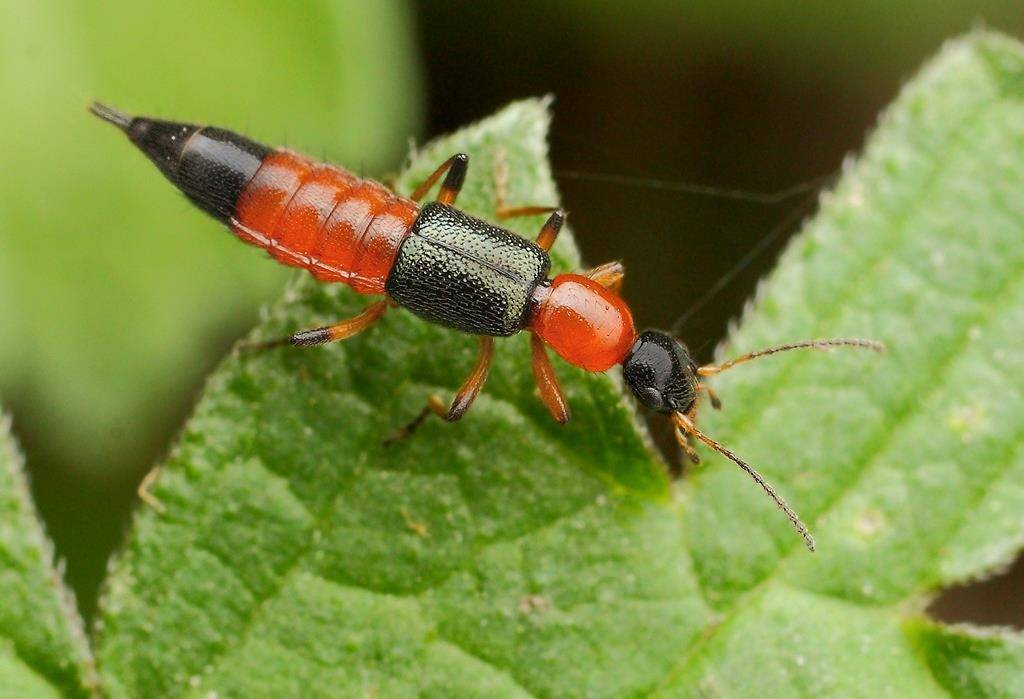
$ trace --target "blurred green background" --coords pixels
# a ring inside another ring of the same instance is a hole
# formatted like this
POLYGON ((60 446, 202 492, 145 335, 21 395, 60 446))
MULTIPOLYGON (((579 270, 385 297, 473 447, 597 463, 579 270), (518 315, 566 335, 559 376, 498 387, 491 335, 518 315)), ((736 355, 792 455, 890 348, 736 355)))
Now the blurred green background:
MULTIPOLYGON (((623 259, 629 271, 626 290, 640 325, 669 326, 770 230, 803 205, 800 197, 769 205, 603 181, 577 171, 772 192, 837 171, 905 80, 946 39, 981 24, 1024 36, 1024 12, 1017 1, 807 3, 645 0, 616 9, 579 0, 533 0, 529 2, 354 2, 253 3, 187 0, 170 5, 129 2, 8 2, 0 10, 0 90, 5 103, 0 122, 0 401, 10 412, 28 460, 34 495, 86 616, 91 616, 107 560, 123 536, 141 476, 165 454, 211 368, 281 290, 288 273, 191 208, 121 136, 84 112, 93 97, 138 113, 227 126, 271 144, 282 144, 380 178, 399 170, 410 138, 422 139, 484 116, 512 99, 549 92, 556 95, 552 155, 577 238, 589 262, 623 259)), ((1020 562, 1008 575, 944 595, 934 609, 946 619, 1024 625, 1024 598, 1014 593, 1024 578, 1020 562)), ((786 240, 784 235, 685 325, 683 334, 705 359, 786 240)))

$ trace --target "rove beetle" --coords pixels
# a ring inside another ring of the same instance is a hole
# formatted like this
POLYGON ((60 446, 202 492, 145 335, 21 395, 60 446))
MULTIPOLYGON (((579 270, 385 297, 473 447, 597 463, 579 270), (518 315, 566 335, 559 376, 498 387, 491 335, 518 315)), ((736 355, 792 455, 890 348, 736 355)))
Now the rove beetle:
POLYGON ((580 274, 561 274, 549 279, 550 261, 548 253, 564 222, 564 212, 550 206, 505 207, 500 185, 497 218, 550 214, 533 243, 505 229, 466 214, 454 206, 468 169, 468 155, 457 153, 435 170, 408 198, 333 165, 315 162, 288 150, 269 148, 228 130, 129 115, 95 102, 89 111, 120 129, 194 204, 227 225, 239 239, 262 248, 283 264, 304 268, 322 282, 344 282, 363 295, 384 295, 356 316, 328 326, 304 330, 257 347, 321 345, 351 337, 374 324, 390 306, 402 306, 429 321, 477 336, 481 345, 477 363, 447 408, 436 395, 429 398, 427 407, 391 440, 409 434, 432 413, 452 422, 462 418, 480 392, 488 373, 495 338, 527 330, 531 333, 532 365, 542 401, 558 423, 568 422, 570 413, 544 346, 548 345, 567 362, 592 372, 602 372, 621 364, 623 379, 643 406, 671 417, 677 442, 695 464, 699 458, 687 440, 691 436, 729 459, 748 473, 782 509, 812 552, 815 541, 799 517, 755 469, 695 426, 698 396, 705 392, 714 408, 721 408, 717 396, 702 379, 756 358, 792 349, 846 346, 882 351, 884 346, 872 340, 838 338, 803 341, 759 350, 720 364, 697 366, 685 345, 661 330, 635 331, 630 310, 618 294, 625 271, 619 262, 608 263, 580 274), (444 176, 437 201, 420 206, 417 202, 444 176))

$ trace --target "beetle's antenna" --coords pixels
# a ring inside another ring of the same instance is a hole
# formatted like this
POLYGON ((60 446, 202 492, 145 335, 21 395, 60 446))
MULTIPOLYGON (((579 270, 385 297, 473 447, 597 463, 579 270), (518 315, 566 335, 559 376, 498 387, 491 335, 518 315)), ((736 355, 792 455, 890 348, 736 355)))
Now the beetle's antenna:
POLYGON ((700 431, 686 414, 679 412, 673 413, 673 419, 682 433, 692 435, 707 446, 725 456, 749 474, 754 480, 786 515, 811 552, 815 552, 815 541, 808 529, 797 514, 775 490, 771 484, 757 471, 734 453, 715 440, 700 431))
POLYGON ((757 350, 726 361, 720 364, 710 364, 700 367, 697 371, 698 375, 705 377, 717 374, 757 358, 795 349, 825 349, 844 346, 870 350, 881 353, 887 349, 884 344, 875 340, 856 338, 830 338, 803 341, 779 345, 757 350))
POLYGON ((89 106, 89 111, 94 115, 124 130, 128 129, 132 121, 132 117, 127 114, 99 102, 94 102, 89 106))

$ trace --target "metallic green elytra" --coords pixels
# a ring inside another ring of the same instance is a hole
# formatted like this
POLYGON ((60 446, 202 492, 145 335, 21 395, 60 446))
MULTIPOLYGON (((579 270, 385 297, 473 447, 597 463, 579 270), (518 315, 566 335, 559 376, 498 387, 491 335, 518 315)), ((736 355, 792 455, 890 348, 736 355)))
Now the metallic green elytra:
POLYGON ((403 243, 386 283, 386 291, 395 301, 427 320, 475 335, 510 336, 522 330, 535 288, 546 279, 550 268, 550 261, 546 253, 536 244, 444 204, 430 203, 423 207, 409 235, 403 243))

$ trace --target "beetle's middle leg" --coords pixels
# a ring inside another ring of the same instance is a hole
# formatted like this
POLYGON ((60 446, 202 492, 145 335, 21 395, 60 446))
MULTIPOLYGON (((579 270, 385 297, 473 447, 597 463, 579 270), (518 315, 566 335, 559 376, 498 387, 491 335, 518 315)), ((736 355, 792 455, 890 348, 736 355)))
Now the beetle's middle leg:
POLYGON ((414 201, 419 201, 430 189, 443 174, 447 173, 440 189, 437 201, 443 204, 453 205, 463 185, 468 169, 469 156, 464 153, 459 153, 452 156, 434 171, 409 197, 414 201))
POLYGON ((316 346, 346 339, 372 326, 385 312, 392 303, 391 299, 384 299, 371 304, 358 315, 331 325, 296 332, 289 336, 273 340, 253 343, 242 343, 239 347, 245 350, 260 350, 273 348, 286 345, 301 346, 316 346))
POLYGON ((431 414, 436 415, 449 422, 458 421, 466 413, 480 393, 486 380, 493 356, 494 338, 489 336, 478 336, 480 348, 477 361, 472 371, 455 395, 449 407, 446 407, 438 395, 429 396, 425 407, 412 421, 384 441, 385 446, 410 436, 431 414))

